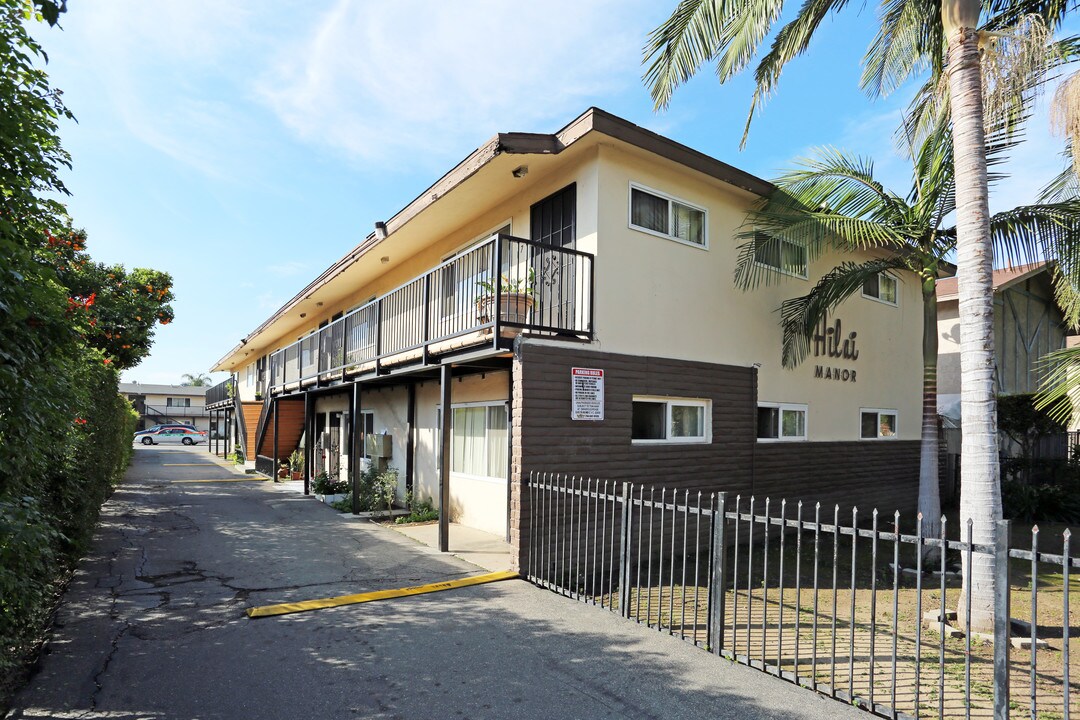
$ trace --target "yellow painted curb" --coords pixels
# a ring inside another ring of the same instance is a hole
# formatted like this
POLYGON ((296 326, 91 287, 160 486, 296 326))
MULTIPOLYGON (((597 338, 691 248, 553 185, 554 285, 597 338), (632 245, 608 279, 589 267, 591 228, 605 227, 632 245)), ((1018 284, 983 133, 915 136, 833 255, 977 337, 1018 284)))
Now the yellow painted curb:
POLYGON ((199 479, 177 480, 170 481, 172 484, 189 483, 219 483, 242 482, 266 482, 267 478, 251 476, 253 477, 232 478, 226 479, 199 479))
POLYGON ((503 571, 454 580, 396 589, 383 590, 329 598, 257 607, 248 609, 246 614, 251 618, 267 617, 369 602, 379 600, 433 593, 458 588, 496 582, 521 577, 517 572, 503 571))

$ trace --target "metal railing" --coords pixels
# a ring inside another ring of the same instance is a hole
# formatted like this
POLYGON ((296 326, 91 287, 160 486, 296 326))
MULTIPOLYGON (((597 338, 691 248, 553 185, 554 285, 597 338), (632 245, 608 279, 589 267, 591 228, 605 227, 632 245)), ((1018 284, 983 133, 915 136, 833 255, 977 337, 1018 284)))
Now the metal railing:
POLYGON ((233 378, 230 377, 207 390, 205 398, 205 404, 208 408, 231 400, 233 393, 230 388, 233 387, 233 378))
POLYGON ((1000 521, 996 546, 974 544, 972 523, 963 523, 963 540, 949 538, 949 524, 943 517, 940 534, 925 535, 921 516, 914 519, 914 534, 904 534, 899 512, 887 517, 852 510, 842 521, 840 510, 790 503, 533 473, 528 482, 527 578, 542 587, 614 612, 728 658, 888 717, 1068 717, 1078 709, 1072 679, 1070 582, 1078 561, 1069 554, 1070 531, 1064 529, 1049 552, 1037 526, 1030 529, 1031 548, 1009 548, 1010 522, 1000 521), (979 612, 968 584, 961 590, 960 576, 978 560, 993 562, 995 577, 993 635, 972 632, 972 615, 979 612), (1011 619, 1009 606, 1025 619, 1011 619))
POLYGON ((209 417, 210 411, 203 406, 158 406, 144 405, 143 416, 149 415, 172 418, 181 417, 209 417))
POLYGON ((269 380, 272 391, 280 391, 284 386, 363 367, 396 355, 409 360, 408 353, 437 353, 448 349, 439 345, 460 339, 463 345, 497 341, 508 328, 552 335, 585 338, 592 334, 593 267, 591 254, 498 234, 270 356, 269 380))

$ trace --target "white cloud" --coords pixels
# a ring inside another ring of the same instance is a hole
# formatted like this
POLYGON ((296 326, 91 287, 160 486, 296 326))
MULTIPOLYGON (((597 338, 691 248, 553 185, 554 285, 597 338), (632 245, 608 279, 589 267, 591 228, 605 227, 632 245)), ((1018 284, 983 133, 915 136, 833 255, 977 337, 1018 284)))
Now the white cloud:
POLYGON ((550 124, 584 110, 598 95, 611 93, 638 82, 644 2, 559 0, 551 2, 508 5, 497 0, 446 3, 434 0, 382 3, 341 0, 320 18, 305 40, 283 48, 276 62, 258 81, 259 96, 290 129, 309 142, 345 151, 362 160, 379 160, 403 153, 415 155, 460 155, 457 145, 464 141, 477 143, 499 130, 553 130, 550 124))

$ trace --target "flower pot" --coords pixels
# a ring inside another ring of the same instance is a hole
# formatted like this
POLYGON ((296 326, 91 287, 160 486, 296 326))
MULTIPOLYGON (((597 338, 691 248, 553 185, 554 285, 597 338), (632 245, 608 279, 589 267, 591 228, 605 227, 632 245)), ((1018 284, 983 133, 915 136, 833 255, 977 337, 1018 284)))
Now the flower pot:
MULTIPOLYGON (((531 294, 519 292, 507 292, 499 295, 499 316, 501 321, 524 324, 528 322, 528 317, 534 302, 531 294)), ((483 323, 491 322, 493 318, 493 311, 495 304, 495 296, 489 295, 478 299, 477 304, 478 320, 483 323)))
POLYGON ((316 498, 320 501, 328 505, 342 500, 347 496, 344 494, 315 494, 316 498))
POLYGON ((292 471, 291 474, 291 479, 294 481, 298 481, 302 479, 302 472, 300 471, 292 471))

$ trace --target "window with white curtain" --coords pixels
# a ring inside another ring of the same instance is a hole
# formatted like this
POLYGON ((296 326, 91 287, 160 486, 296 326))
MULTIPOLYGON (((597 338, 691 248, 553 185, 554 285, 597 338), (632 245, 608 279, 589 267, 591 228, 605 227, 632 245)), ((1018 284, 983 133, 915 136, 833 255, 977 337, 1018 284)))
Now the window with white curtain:
POLYGON ((632 404, 632 428, 631 439, 633 444, 660 443, 710 443, 711 403, 706 400, 644 396, 634 396, 632 404))
POLYGON ((704 209, 644 187, 630 184, 630 227, 703 248, 707 247, 706 234, 706 213, 704 209))
POLYGON ((451 445, 451 471, 469 476, 507 479, 507 437, 508 426, 507 409, 504 403, 454 406, 452 410, 451 445))

